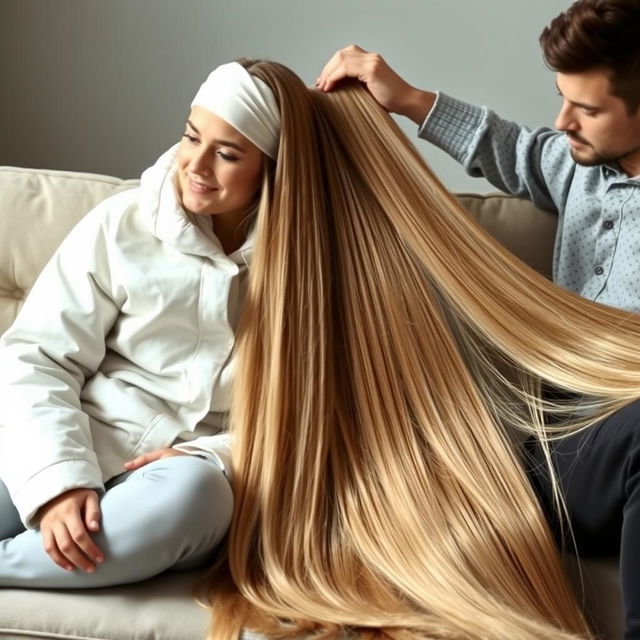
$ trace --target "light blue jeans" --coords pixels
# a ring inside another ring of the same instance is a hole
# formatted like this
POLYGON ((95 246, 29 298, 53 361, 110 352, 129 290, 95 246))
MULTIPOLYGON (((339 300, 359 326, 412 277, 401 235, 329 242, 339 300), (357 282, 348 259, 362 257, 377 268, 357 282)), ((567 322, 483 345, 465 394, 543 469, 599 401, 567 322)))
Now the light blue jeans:
POLYGON ((24 529, 4 484, 0 481, 0 587, 49 588, 97 588, 140 581, 170 569, 187 569, 202 565, 212 557, 214 550, 224 536, 230 523, 233 507, 232 491, 227 479, 219 467, 208 460, 190 455, 160 459, 132 472, 122 474, 110 481, 100 503, 102 512, 100 533, 93 534, 93 539, 106 557, 93 574, 77 569, 70 573, 56 565, 44 550, 40 531, 24 529))

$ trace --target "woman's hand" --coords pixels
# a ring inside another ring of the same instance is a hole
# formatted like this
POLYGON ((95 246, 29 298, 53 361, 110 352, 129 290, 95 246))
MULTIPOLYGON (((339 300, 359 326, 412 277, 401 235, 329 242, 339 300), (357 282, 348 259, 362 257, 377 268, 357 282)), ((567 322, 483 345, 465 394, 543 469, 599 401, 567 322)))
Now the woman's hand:
POLYGON ((90 534, 99 531, 101 514, 97 492, 92 489, 74 489, 64 493, 45 504, 39 511, 39 524, 42 535, 44 548, 53 561, 65 570, 71 571, 77 568, 92 574, 96 570, 96 566, 105 559, 101 551, 94 543, 90 534))
POLYGON ((409 117, 418 124, 423 123, 436 98, 434 93, 417 89, 409 84, 396 73, 379 54, 368 52, 355 45, 350 45, 334 54, 324 67, 316 82, 316 86, 323 91, 330 91, 341 80, 347 77, 355 78, 364 83, 369 91, 379 104, 388 111, 409 117))
POLYGON ((190 455, 184 452, 171 448, 164 448, 139 456, 130 461, 126 462, 124 466, 127 470, 132 471, 140 468, 145 465, 157 460, 168 457, 190 455))

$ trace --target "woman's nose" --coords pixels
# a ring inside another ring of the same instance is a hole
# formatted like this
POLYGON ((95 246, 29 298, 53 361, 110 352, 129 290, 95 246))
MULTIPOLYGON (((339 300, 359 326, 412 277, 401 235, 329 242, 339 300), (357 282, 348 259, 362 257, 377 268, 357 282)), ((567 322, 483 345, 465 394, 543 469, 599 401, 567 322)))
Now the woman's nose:
POLYGON ((205 175, 211 173, 211 168, 207 158, 207 153, 204 151, 196 151, 192 157, 189 165, 189 169, 193 172, 201 175, 205 175))

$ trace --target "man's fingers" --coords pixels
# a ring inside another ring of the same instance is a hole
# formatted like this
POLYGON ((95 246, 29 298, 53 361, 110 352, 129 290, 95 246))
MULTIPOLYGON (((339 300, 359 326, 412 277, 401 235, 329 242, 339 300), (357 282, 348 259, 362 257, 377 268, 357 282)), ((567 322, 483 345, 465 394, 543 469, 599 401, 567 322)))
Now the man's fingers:
POLYGON ((367 51, 355 46, 351 46, 337 52, 322 71, 317 83, 317 88, 326 92, 331 91, 337 83, 347 77, 354 78, 363 83, 374 98, 387 111, 403 113, 403 109, 414 94, 415 90, 392 69, 381 55, 367 51))
POLYGON ((336 52, 325 66, 319 76, 316 83, 319 88, 325 91, 331 90, 337 82, 347 77, 355 77, 361 79, 361 67, 360 63, 367 54, 367 52, 356 45, 352 45, 336 52))

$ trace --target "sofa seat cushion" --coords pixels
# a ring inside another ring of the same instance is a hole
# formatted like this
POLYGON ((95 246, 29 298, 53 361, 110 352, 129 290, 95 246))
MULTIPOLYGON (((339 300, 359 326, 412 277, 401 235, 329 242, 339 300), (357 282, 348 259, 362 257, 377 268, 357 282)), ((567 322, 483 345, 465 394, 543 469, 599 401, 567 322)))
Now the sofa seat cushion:
MULTIPOLYGON (((169 572, 137 584, 104 589, 63 591, 0 589, 0 640, 17 640, 49 638, 77 640, 204 640, 210 621, 210 613, 195 602, 192 596, 193 586, 201 575, 199 571, 169 572)), ((623 634, 622 619, 622 606, 618 581, 617 559, 583 560, 581 565, 568 558, 568 571, 588 612, 594 628, 601 640, 621 640, 623 634)), ((263 636, 246 631, 242 636, 243 640, 265 640, 263 636)))
POLYGON ((192 596, 193 586, 200 575, 198 571, 170 572, 138 584, 103 589, 58 591, 7 589, 0 590, 0 640, 23 640, 27 638, 42 638, 108 640, 204 640, 210 621, 210 613, 197 604, 192 596))

